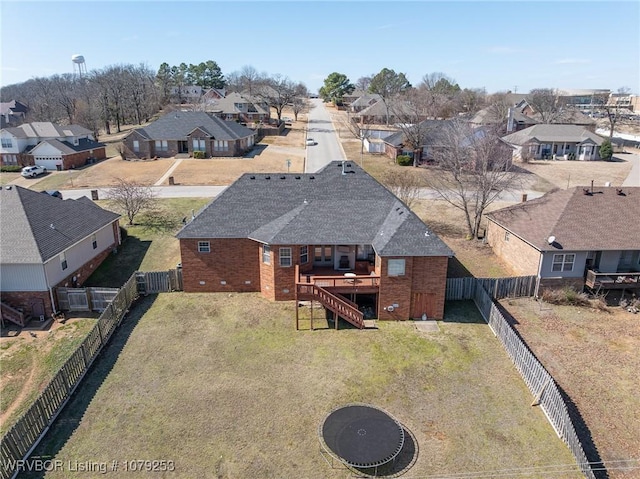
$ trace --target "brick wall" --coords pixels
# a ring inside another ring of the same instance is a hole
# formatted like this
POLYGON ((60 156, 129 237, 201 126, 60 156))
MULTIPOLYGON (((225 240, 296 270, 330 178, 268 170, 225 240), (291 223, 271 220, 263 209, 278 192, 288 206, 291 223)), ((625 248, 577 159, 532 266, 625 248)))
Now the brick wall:
POLYGON ((413 268, 412 285, 411 289, 412 295, 411 311, 414 311, 414 303, 415 299, 414 294, 419 293, 424 293, 432 295, 430 300, 431 310, 425 311, 430 318, 442 319, 444 316, 444 309, 446 290, 446 283, 448 263, 448 257, 413 257, 413 268))
MULTIPOLYGON (((300 246, 292 245, 271 245, 271 260, 269 265, 262 262, 262 256, 260 256, 260 269, 262 292, 263 296, 271 300, 282 301, 295 300, 295 265, 300 263, 300 246), (279 251, 280 247, 287 247, 291 248, 292 254, 292 262, 291 266, 287 267, 280 266, 279 251)), ((300 265, 301 271, 309 271, 312 267, 311 249, 309 246, 309 261, 304 265, 300 265)))
POLYGON ((50 294, 48 291, 38 292, 31 291, 23 292, 4 292, 0 292, 1 301, 15 309, 20 308, 22 309, 24 314, 32 315, 32 313, 29 304, 31 299, 41 299, 44 304, 46 317, 51 317, 53 313, 50 294))
POLYGON ((260 249, 258 243, 248 239, 180 239, 180 246, 184 289, 187 292, 255 292, 260 291, 261 273, 260 249), (198 241, 210 241, 210 253, 198 253, 198 241))
POLYGON ((95 149, 79 152, 72 154, 67 155, 63 155, 63 167, 62 165, 63 170, 66 170, 79 167, 84 166, 89 158, 102 159, 106 158, 106 151, 104 147, 95 149))
POLYGON ((384 257, 380 259, 380 283, 378 320, 405 320, 409 318, 410 314, 410 308, 413 267, 413 258, 409 257, 405 257, 405 274, 402 276, 388 276, 388 263, 389 259, 402 259, 402 257, 384 257), (397 304, 393 312, 385 311, 384 308, 397 304))
POLYGON ((101 263, 108 257, 116 245, 116 243, 113 243, 105 250, 73 272, 71 273, 64 279, 53 287, 81 287, 84 283, 101 263), (76 279, 75 284, 73 280, 74 276, 76 279))
POLYGON ((495 223, 489 220, 487 231, 487 239, 488 243, 492 248, 494 253, 508 264, 514 271, 517 275, 537 275, 540 258, 540 252, 513 234, 509 235, 508 240, 505 240, 506 229, 495 223))

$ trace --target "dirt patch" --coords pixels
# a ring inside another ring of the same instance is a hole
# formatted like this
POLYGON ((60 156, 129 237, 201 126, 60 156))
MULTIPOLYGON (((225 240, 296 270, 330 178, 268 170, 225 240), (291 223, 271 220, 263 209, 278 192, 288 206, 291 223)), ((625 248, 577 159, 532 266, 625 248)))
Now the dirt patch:
MULTIPOLYGON (((574 402, 583 417, 601 457, 608 461, 636 458, 640 457, 640 430, 637 426, 640 415, 640 397, 637 390, 640 367, 640 315, 634 315, 616 307, 611 314, 585 308, 542 304, 531 299, 501 300, 502 305, 516 318, 515 327, 547 369, 574 402)), ((638 478, 638 472, 626 472, 612 469, 609 473, 611 478, 638 478)))
POLYGON ((560 160, 556 161, 546 160, 532 161, 528 163, 518 163, 518 166, 531 172, 559 188, 564 189, 576 186, 589 186, 593 180, 595 186, 604 186, 606 182, 610 182, 612 186, 620 186, 627 177, 632 167, 631 162, 624 160, 624 155, 620 155, 617 161, 570 161, 560 160))

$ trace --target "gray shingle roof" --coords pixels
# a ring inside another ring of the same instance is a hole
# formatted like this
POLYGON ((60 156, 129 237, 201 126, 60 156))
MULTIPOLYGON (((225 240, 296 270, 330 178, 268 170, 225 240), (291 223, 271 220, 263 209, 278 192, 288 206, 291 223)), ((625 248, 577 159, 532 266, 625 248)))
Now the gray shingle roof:
POLYGON ((254 131, 235 122, 231 121, 225 121, 211 114, 204 112, 179 112, 177 111, 166 114, 152 123, 144 127, 135 130, 147 138, 153 140, 184 140, 194 129, 199 128, 208 133, 213 138, 219 140, 235 140, 253 135, 254 131))
POLYGON ((619 250, 640 250, 640 187, 622 187, 623 195, 618 195, 616 187, 595 187, 593 195, 586 195, 583 191, 585 187, 576 187, 568 190, 560 190, 549 193, 539 198, 495 211, 487 214, 488 218, 534 246, 541 251, 558 251, 556 247, 549 245, 547 239, 551 236, 555 236, 557 245, 561 245, 563 250, 576 251, 619 250))
POLYGON ((218 111, 231 114, 248 113, 268 114, 268 111, 263 108, 261 104, 243 96, 243 95, 234 92, 229 94, 223 98, 212 100, 212 104, 208 107, 218 111), (239 110, 235 105, 237 104, 247 104, 248 106, 246 110, 239 110))
POLYGON ((15 185, 0 188, 0 247, 2 263, 23 264, 45 262, 96 231, 118 219, 120 215, 103 209, 84 197, 79 200, 62 200, 43 193, 30 190, 15 185))
POLYGON ((33 122, 31 123, 26 123, 16 127, 8 128, 6 130, 12 133, 16 138, 39 138, 43 139, 50 138, 76 137, 92 135, 91 131, 79 125, 72 125, 60 126, 50 122, 33 122))
MULTIPOLYGON (((445 144, 445 137, 448 129, 452 127, 454 121, 450 120, 424 120, 419 125, 412 127, 414 130, 418 130, 421 132, 423 140, 423 145, 433 146, 445 144)), ((384 142, 397 147, 403 145, 406 141, 405 132, 401 130, 383 139, 384 142)))
POLYGON ((66 141, 62 141, 55 139, 49 139, 41 142, 35 147, 29 150, 33 152, 36 148, 45 143, 49 144, 60 151, 66 155, 75 153, 104 147, 106 145, 90 140, 86 139, 82 139, 78 141, 78 145, 74 145, 66 141))
POLYGON ((592 142, 597 145, 601 145, 603 138, 596 134, 581 126, 573 125, 547 124, 538 124, 503 137, 502 140, 513 145, 522 145, 536 141, 540 143, 563 142, 573 143, 592 142))
POLYGON ((245 174, 223 192, 177 234, 177 238, 249 238, 269 244, 372 244, 380 256, 452 256, 453 252, 410 210, 383 186, 352 162, 345 162, 345 176, 340 161, 334 161, 316 174, 245 174))

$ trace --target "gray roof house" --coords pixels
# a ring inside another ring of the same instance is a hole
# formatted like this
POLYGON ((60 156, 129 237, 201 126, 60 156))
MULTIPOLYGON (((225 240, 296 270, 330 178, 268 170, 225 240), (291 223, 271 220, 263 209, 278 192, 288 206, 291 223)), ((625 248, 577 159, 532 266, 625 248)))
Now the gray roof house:
POLYGON ((226 121, 219 118, 214 114, 206 112, 194 111, 174 111, 166 114, 157 120, 143 127, 131 131, 123 141, 127 149, 127 155, 139 158, 172 157, 181 154, 197 157, 207 158, 220 156, 227 157, 241 156, 254 147, 256 132, 234 121, 226 121))
POLYGON ((514 147, 514 158, 527 159, 559 159, 596 160, 600 159, 599 148, 604 139, 585 127, 574 125, 550 124, 538 124, 503 137, 502 140, 514 147))
POLYGON ((213 113, 220 118, 229 121, 240 121, 246 123, 250 123, 264 121, 268 122, 270 115, 270 108, 264 102, 256 100, 238 93, 234 92, 228 94, 226 97, 209 101, 205 107, 206 111, 213 113))
POLYGON ((57 310, 54 288, 58 286, 73 286, 82 284, 113 249, 120 245, 119 221, 120 215, 101 208, 86 197, 76 200, 65 200, 17 186, 7 185, 0 190, 0 225, 2 232, 0 236, 0 275, 3 316, 11 317, 10 308, 21 310, 34 317, 51 314, 57 310))
POLYGON ((98 160, 106 158, 106 150, 105 145, 96 141, 91 131, 79 125, 68 125, 62 126, 49 122, 33 122, 14 127, 3 128, 0 132, 1 143, 0 154, 3 165, 38 165, 50 170, 65 170, 82 166, 94 159, 98 160))
POLYGON ((640 281, 640 187, 576 187, 566 190, 559 190, 548 193, 542 197, 488 213, 487 238, 495 253, 512 267, 518 274, 537 275, 543 286, 572 286, 581 291, 585 285, 593 290, 622 289, 639 289, 640 281))
POLYGON ((325 291, 334 296, 354 294, 351 301, 360 305, 369 304, 378 318, 397 319, 423 316, 442 317, 448 258, 454 254, 441 239, 393 194, 354 163, 334 161, 315 174, 245 174, 208 205, 176 235, 181 244, 184 291, 258 291, 271 300, 293 300, 300 291, 300 282, 319 288, 318 301, 325 291))

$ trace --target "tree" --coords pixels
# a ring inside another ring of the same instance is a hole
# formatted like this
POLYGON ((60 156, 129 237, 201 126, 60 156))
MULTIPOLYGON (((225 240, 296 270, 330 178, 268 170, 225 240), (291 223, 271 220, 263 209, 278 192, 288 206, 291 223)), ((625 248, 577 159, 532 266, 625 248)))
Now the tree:
POLYGON ((308 99, 309 95, 308 87, 302 83, 298 83, 294 88, 294 97, 291 103, 292 108, 294 116, 294 120, 297 121, 300 113, 308 111, 310 107, 310 103, 308 99))
POLYGON ((319 96, 326 102, 332 101, 336 106, 342 104, 343 95, 353 92, 355 85, 351 84, 347 76, 337 72, 332 72, 324 81, 324 85, 319 90, 319 96))
POLYGON ((373 75, 367 75, 369 76, 364 76, 359 78, 356 82, 355 85, 356 89, 358 89, 364 91, 368 91, 370 85, 373 77, 373 75))
POLYGON ((355 138, 359 139, 361 144, 360 159, 360 166, 364 169, 363 157, 364 159, 364 141, 371 136, 371 130, 369 125, 363 124, 362 126, 352 121, 348 116, 347 120, 342 122, 342 124, 355 138))
POLYGON ((526 101, 539 117, 542 123, 554 123, 560 121, 564 114, 564 110, 560 104, 556 93, 553 89, 543 88, 538 88, 530 91, 526 98, 526 101))
POLYGON ((389 101, 399 94, 411 88, 411 85, 404 74, 405 73, 397 73, 391 69, 383 68, 380 72, 373 77, 369 86, 369 92, 379 94, 386 108, 386 124, 389 125, 389 101))
POLYGON ((169 100, 171 92, 171 88, 173 85, 173 79, 171 69, 171 67, 165 62, 160 65, 160 66, 156 75, 156 81, 159 89, 161 93, 161 102, 164 106, 169 100))
POLYGON ((460 88, 454 80, 443 73, 439 72, 434 72, 423 76, 422 80, 418 87, 427 95, 432 96, 430 101, 434 107, 434 117, 439 118, 451 118, 459 108, 459 104, 460 88))
POLYGON ((413 206, 419 198, 421 189, 425 186, 424 177, 415 170, 409 169, 403 169, 398 166, 385 172, 382 179, 382 183, 409 208, 413 206))
POLYGON ((605 139, 600 146, 600 156, 602 159, 609 160, 611 159, 613 154, 613 150, 612 145, 610 139, 605 139))
POLYGON ((618 101, 617 97, 629 95, 631 90, 627 87, 620 87, 617 95, 612 95, 613 102, 610 101, 600 107, 601 110, 605 115, 608 122, 609 130, 609 139, 613 138, 616 125, 622 123, 626 123, 625 119, 631 112, 628 108, 622 107, 618 101))
POLYGON ((487 128, 474 128, 469 124, 460 120, 453 120, 445 128, 441 137, 442 147, 434 152, 440 174, 429 176, 426 184, 436 192, 438 196, 463 212, 469 239, 477 237, 483 214, 488 206, 498 199, 502 192, 515 186, 518 177, 511 164, 512 150, 502 142, 495 130, 487 128))
POLYGON ((224 76, 220 68, 216 62, 209 59, 207 62, 202 62, 197 65, 189 65, 188 70, 188 78, 191 84, 197 85, 207 89, 212 88, 220 89, 225 87, 225 83, 224 76))
POLYGON ((154 204, 155 194, 151 188, 135 181, 127 180, 123 178, 115 178, 116 185, 110 189, 107 197, 110 203, 117 209, 123 212, 127 217, 129 221, 128 225, 133 225, 134 217, 144 210, 151 208, 154 204))
POLYGON ((266 101, 268 105, 276 110, 278 120, 280 120, 284 107, 291 103, 296 96, 297 86, 287 77, 277 74, 266 80, 264 85, 259 88, 256 95, 266 101))

